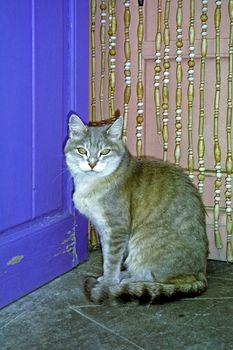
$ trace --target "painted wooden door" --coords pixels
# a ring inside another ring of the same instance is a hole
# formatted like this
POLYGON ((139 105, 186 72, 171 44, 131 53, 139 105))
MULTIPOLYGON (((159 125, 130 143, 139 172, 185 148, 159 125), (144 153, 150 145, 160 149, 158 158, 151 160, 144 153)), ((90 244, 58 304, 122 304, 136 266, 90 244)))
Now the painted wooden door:
POLYGON ((70 111, 75 110, 84 120, 88 118, 88 37, 89 29, 88 2, 75 0, 10 0, 0 2, 0 133, 0 157, 1 161, 0 182, 0 303, 1 307, 47 282, 77 265, 87 257, 87 224, 85 219, 74 212, 72 205, 72 182, 64 163, 63 148, 67 132, 67 122, 70 111))
MULTIPOLYGON (((199 172, 198 153, 200 102, 200 74, 202 43, 202 31, 206 30, 208 47, 207 51, 204 84, 204 131, 203 135, 205 142, 204 162, 206 171, 205 175, 203 199, 208 213, 207 220, 207 227, 210 244, 210 258, 225 260, 227 248, 226 243, 228 239, 229 248, 233 240, 230 233, 226 239, 226 200, 225 196, 227 144, 226 139, 227 92, 230 20, 228 12, 228 1, 217 2, 213 1, 194 1, 195 13, 193 20, 195 31, 195 67, 193 73, 194 83, 193 119, 192 130, 194 161, 194 172, 196 185, 199 172), (221 6, 222 13, 219 30, 220 43, 221 80, 220 109, 218 125, 219 129, 218 136, 222 154, 221 161, 222 178, 220 192, 220 208, 219 227, 222 240, 222 247, 218 250, 215 245, 214 226, 214 202, 216 194, 215 188, 216 174, 214 154, 214 128, 216 77, 216 45, 215 12, 216 6, 221 6), (200 16, 208 22, 201 23, 200 16), (208 15, 206 19, 206 10, 208 15)), ((187 94, 189 81, 188 66, 189 55, 190 1, 168 1, 162 0, 162 37, 164 32, 164 22, 165 4, 170 2, 170 10, 168 22, 170 33, 170 47, 166 53, 169 57, 170 68, 168 73, 169 77, 168 137, 168 161, 175 163, 174 155, 176 135, 176 95, 177 81, 176 77, 177 57, 177 48, 176 44, 178 35, 182 35, 182 66, 183 70, 182 89, 183 98, 181 120, 182 126, 181 149, 181 158, 180 163, 187 171, 188 165, 188 101, 187 94), (181 6, 183 14, 182 31, 177 32, 177 5, 181 6)), ((139 20, 138 11, 138 1, 116 1, 116 8, 117 32, 116 37, 115 86, 115 109, 119 108, 122 114, 124 110, 125 70, 125 61, 124 46, 125 38, 124 15, 126 7, 130 6, 131 18, 129 30, 129 37, 131 57, 130 67, 131 75, 131 96, 128 107, 129 111, 127 138, 127 145, 131 152, 136 156, 136 122, 137 112, 138 38, 137 33, 139 20)), ((145 0, 143 8, 144 35, 142 47, 144 99, 143 148, 143 155, 163 158, 163 137, 157 133, 155 113, 154 94, 155 40, 157 28, 158 10, 158 0, 145 0)), ((99 34, 101 23, 101 17, 100 10, 97 10, 96 21, 96 78, 97 96, 100 85, 101 71, 101 50, 99 34)), ((163 61, 165 55, 164 38, 161 47, 161 63, 160 86, 164 85, 162 80, 166 78, 164 74, 163 61)), ((98 98, 96 102, 97 118, 100 118, 100 104, 98 98)), ((108 82, 106 78, 105 83, 105 95, 108 96, 108 82)), ((108 102, 104 106, 105 114, 108 118, 108 102)), ((160 108, 160 114, 161 124, 163 117, 162 108, 160 108)), ((97 9, 100 9, 101 1, 97 0, 97 9)), ((108 11, 106 25, 108 29, 108 11)), ((232 210, 232 204, 227 209, 232 210)))

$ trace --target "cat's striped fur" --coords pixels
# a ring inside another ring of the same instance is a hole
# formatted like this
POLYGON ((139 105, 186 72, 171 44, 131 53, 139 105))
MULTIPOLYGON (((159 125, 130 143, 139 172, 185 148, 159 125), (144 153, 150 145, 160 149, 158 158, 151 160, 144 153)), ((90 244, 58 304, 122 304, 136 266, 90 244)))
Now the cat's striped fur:
POLYGON ((206 271, 206 264, 208 252, 208 244, 205 225, 205 210, 199 195, 196 189, 181 168, 156 160, 135 160, 128 152, 121 139, 123 121, 121 117, 110 126, 94 127, 86 127, 77 116, 72 115, 69 122, 70 136, 65 148, 66 161, 74 179, 75 189, 73 198, 76 208, 90 219, 94 225, 100 237, 103 255, 103 276, 97 279, 88 278, 85 284, 86 293, 90 300, 96 302, 123 297, 143 299, 149 302, 155 301, 162 296, 170 297, 181 294, 200 294, 207 288, 206 271), (123 261, 126 271, 121 271, 123 261))

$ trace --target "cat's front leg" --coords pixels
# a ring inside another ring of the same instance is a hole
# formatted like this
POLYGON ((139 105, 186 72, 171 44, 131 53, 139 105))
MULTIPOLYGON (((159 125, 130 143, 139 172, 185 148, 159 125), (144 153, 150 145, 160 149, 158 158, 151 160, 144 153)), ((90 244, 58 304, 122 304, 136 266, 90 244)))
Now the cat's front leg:
POLYGON ((118 284, 120 281, 121 266, 125 249, 127 239, 127 235, 125 232, 121 232, 117 231, 118 232, 110 232, 112 233, 106 232, 102 233, 100 237, 101 239, 102 250, 103 258, 103 276, 98 277, 98 282, 110 284, 118 284))

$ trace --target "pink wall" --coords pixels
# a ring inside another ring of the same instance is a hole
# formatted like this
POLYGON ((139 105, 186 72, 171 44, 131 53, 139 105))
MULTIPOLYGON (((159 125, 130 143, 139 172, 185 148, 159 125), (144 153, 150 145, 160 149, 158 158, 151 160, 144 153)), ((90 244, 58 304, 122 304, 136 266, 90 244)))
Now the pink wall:
MULTIPOLYGON (((220 228, 223 244, 222 249, 217 250, 214 244, 213 221, 214 186, 215 176, 214 169, 213 132, 215 81, 215 34, 214 21, 215 1, 209 1, 208 20, 208 50, 206 66, 205 91, 205 125, 204 129, 205 143, 205 165, 207 170, 203 196, 204 202, 207 207, 208 216, 207 218, 209 239, 211 243, 211 253, 209 257, 225 261, 225 243, 226 239, 225 216, 225 204, 224 191, 225 175, 223 176, 221 192, 221 202, 222 211, 220 217, 220 228)), ((144 32, 143 55, 144 79, 144 119, 143 142, 143 154, 163 158, 163 143, 162 136, 156 133, 154 97, 154 78, 155 36, 157 28, 157 0, 144 2, 144 32)), ((222 1, 221 46, 221 92, 219 126, 219 137, 222 154, 221 166, 225 168, 226 152, 226 118, 227 96, 228 50, 229 27, 228 2, 222 1)), ((136 90, 137 76, 137 40, 138 8, 135 2, 131 2, 131 22, 130 31, 132 87, 131 98, 129 108, 129 120, 127 145, 132 153, 136 155, 136 126, 137 104, 136 90)), ((170 16, 170 51, 171 63, 169 89, 169 135, 168 160, 174 163, 175 129, 176 59, 176 17, 177 1, 171 1, 170 16)), ((182 55, 183 79, 182 87, 183 91, 182 122, 181 165, 187 169, 188 141, 187 132, 188 128, 187 107, 187 93, 188 81, 187 77, 189 46, 188 38, 189 18, 189 1, 183 1, 183 51, 182 55)), ((124 78, 124 1, 117 1, 117 40, 115 105, 123 114, 124 94, 125 83, 124 78)), ((198 168, 197 148, 199 115, 199 93, 201 42, 201 2, 196 2, 195 31, 195 71, 194 75, 195 89, 193 125, 193 146, 195 162, 195 168, 198 168)), ((99 21, 100 22, 99 0, 97 0, 97 43, 96 61, 97 65, 96 81, 97 85, 97 119, 99 114, 99 104, 98 99, 100 68, 99 21)), ((105 107, 106 118, 108 118, 108 105, 106 102, 105 107)), ((107 79, 106 77, 105 96, 107 96, 107 79)), ((163 58, 163 45, 160 53, 163 58)), ((163 11, 165 2, 162 1, 163 11)))

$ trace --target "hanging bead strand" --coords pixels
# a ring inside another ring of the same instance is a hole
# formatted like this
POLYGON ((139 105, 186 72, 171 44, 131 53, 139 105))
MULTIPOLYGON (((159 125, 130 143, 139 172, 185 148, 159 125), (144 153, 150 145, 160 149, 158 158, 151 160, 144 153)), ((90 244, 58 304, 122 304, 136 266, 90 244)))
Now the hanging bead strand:
POLYGON ((216 174, 215 185, 214 208, 214 225, 215 245, 218 249, 222 248, 222 243, 219 228, 220 201, 221 189, 221 179, 222 175, 221 166, 221 150, 219 140, 219 119, 220 97, 221 82, 220 69, 220 36, 221 14, 221 1, 215 1, 216 5, 214 18, 215 26, 215 32, 216 54, 216 81, 215 88, 214 111, 214 148, 215 168, 216 174))
POLYGON ((164 75, 162 91, 162 96, 163 104, 162 102, 163 116, 163 120, 162 118, 163 126, 162 132, 163 138, 163 160, 167 162, 168 145, 169 133, 168 129, 168 125, 169 117, 168 119, 169 99, 169 91, 168 86, 169 82, 170 56, 169 58, 170 46, 170 39, 169 20, 170 4, 170 0, 166 0, 165 4, 164 27, 164 46, 165 44, 164 53, 164 61, 163 65, 164 69, 164 75))
POLYGON ((143 5, 144 1, 143 0, 139 0, 138 3, 138 14, 139 18, 137 35, 138 37, 138 73, 137 80, 138 78, 137 85, 137 117, 136 121, 137 125, 136 124, 137 150, 137 155, 138 159, 141 159, 142 153, 142 139, 143 115, 143 82, 142 61, 142 44, 144 32, 143 10, 143 5))
POLYGON ((233 170, 232 147, 232 96, 233 98, 232 89, 232 85, 233 63, 233 0, 229 0, 228 6, 228 10, 230 19, 230 28, 229 47, 228 70, 228 78, 227 107, 226 133, 227 139, 227 147, 226 170, 226 177, 225 184, 226 190, 225 194, 226 212, 226 217, 227 239, 227 246, 226 257, 228 262, 233 262, 232 237, 232 227, 233 229, 232 220, 232 174, 233 170))
POLYGON ((131 17, 130 8, 130 0, 125 0, 124 4, 125 8, 124 13, 124 25, 125 41, 124 46, 125 62, 124 67, 125 81, 126 87, 125 85, 124 96, 124 116, 123 135, 123 140, 125 144, 127 140, 128 113, 128 111, 131 94, 131 53, 130 40, 129 33, 131 17))
POLYGON ((204 186, 205 174, 205 165, 204 156, 205 152, 204 129, 205 114, 204 103, 204 98, 205 76, 206 57, 207 53, 207 32, 208 24, 207 26, 208 14, 207 16, 208 8, 208 0, 202 0, 202 7, 201 22, 202 26, 201 55, 201 60, 200 81, 200 85, 199 89, 200 93, 200 98, 199 119, 198 152, 199 173, 198 178, 198 189, 200 194, 202 195, 204 186))
POLYGON ((189 36, 189 49, 188 72, 188 89, 187 93, 188 97, 188 165, 189 177, 193 183, 194 177, 194 166, 193 143, 193 112, 194 90, 194 78, 195 56, 195 4, 195 0, 190 0, 190 13, 189 36))
POLYGON ((105 68, 105 60, 106 40, 106 11, 107 7, 106 2, 105 0, 102 0, 100 5, 101 15, 100 35, 101 53, 101 69, 100 88, 99 94, 100 106, 100 112, 101 122, 104 123, 104 88, 105 68))
POLYGON ((156 122, 157 132, 160 136, 161 132, 160 109, 161 102, 160 93, 160 79, 161 65, 160 67, 161 59, 161 54, 160 49, 161 51, 162 37, 162 0, 158 0, 157 17, 157 32, 155 38, 155 62, 154 73, 155 71, 154 80, 154 98, 155 106, 156 122))
MULTIPOLYGON (((96 0, 91 0, 91 125, 96 125, 96 6, 97 8, 96 0)), ((99 245, 97 235, 93 226, 90 222, 89 225, 89 238, 90 248, 92 249, 96 249, 99 245)))
POLYGON ((96 124, 96 0, 91 0, 91 118, 92 124, 96 124))
POLYGON ((117 28, 116 13, 115 8, 116 4, 116 0, 109 0, 109 32, 108 30, 109 38, 109 116, 113 122, 115 119, 115 107, 114 103, 115 89, 116 79, 115 75, 116 63, 116 32, 117 28))
POLYGON ((176 106, 175 127, 176 129, 175 148, 174 156, 175 160, 175 164, 178 165, 180 164, 181 152, 181 148, 180 143, 181 145, 182 125, 182 116, 181 118, 182 112, 182 74, 183 76, 182 67, 182 49, 183 45, 182 34, 183 12, 182 8, 183 4, 183 0, 178 0, 178 4, 176 18, 176 22, 177 28, 176 30, 177 34, 177 38, 176 45, 177 51, 176 63, 177 61, 176 72, 177 87, 176 90, 176 106))

